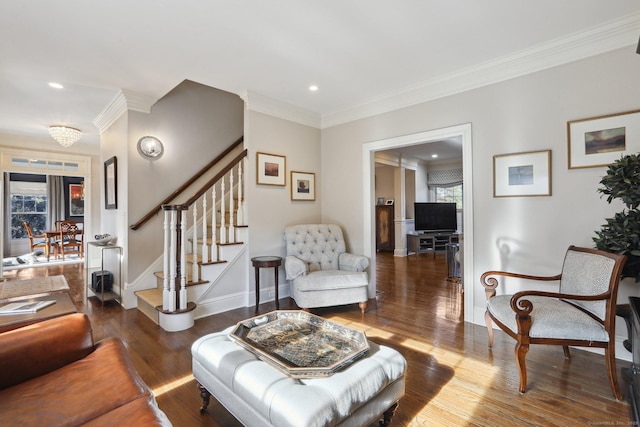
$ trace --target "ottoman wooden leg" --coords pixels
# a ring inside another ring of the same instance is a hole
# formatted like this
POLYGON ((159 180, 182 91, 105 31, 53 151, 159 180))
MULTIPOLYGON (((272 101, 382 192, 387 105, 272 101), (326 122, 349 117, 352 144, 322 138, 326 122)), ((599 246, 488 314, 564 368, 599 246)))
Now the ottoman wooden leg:
POLYGON ((203 402, 203 404, 201 408, 200 407, 200 412, 201 414, 205 413, 210 402, 211 393, 204 387, 200 384, 198 382, 198 386, 203 402))
POLYGON ((389 426, 392 418, 398 406, 398 403, 394 403, 388 410, 383 413, 383 418, 380 422, 380 427, 385 427, 389 426))

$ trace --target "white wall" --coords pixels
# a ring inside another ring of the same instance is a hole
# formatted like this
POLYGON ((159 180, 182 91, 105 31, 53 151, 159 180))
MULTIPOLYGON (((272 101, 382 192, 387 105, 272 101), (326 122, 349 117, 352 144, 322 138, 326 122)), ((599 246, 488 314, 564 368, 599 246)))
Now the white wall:
MULTIPOLYGON (((299 124, 250 110, 245 111, 245 147, 249 152, 248 156, 246 182, 246 198, 248 205, 248 220, 250 235, 250 256, 272 255, 285 257, 283 234, 284 228, 289 225, 321 222, 320 211, 321 202, 325 188, 320 164, 320 131, 315 128, 299 124), (256 152, 286 156, 286 186, 258 185, 256 181, 256 152), (316 201, 291 201, 290 175, 291 171, 315 173, 316 189, 316 201)), ((286 286, 284 270, 280 271, 279 281, 282 286, 286 286)), ((271 269, 262 269, 268 274, 272 274, 271 269)), ((288 294, 285 289, 280 297, 288 294)), ((251 283, 253 283, 253 271, 251 271, 251 283)), ((273 280, 270 275, 269 284, 273 280)))
MULTIPOLYGON (((362 190, 363 186, 362 165, 353 163, 364 143, 471 122, 473 134, 473 176, 464 179, 473 179, 474 201, 473 211, 474 219, 473 277, 465 279, 466 287, 472 292, 476 315, 468 321, 484 324, 483 314, 485 297, 479 282, 481 273, 490 269, 505 269, 544 274, 559 272, 564 252, 570 244, 593 246, 592 238, 605 217, 612 215, 621 206, 609 206, 596 192, 600 177, 606 172, 604 167, 575 170, 568 170, 566 123, 571 120, 638 109, 640 95, 640 59, 632 47, 445 98, 322 130, 323 218, 339 218, 349 231, 352 245, 356 251, 364 246, 362 190), (493 198, 492 188, 493 182, 492 160, 494 155, 544 149, 552 149, 552 169, 553 195, 548 197, 493 198)), ((640 295, 636 284, 626 288, 640 295)), ((626 303, 625 283, 620 300, 626 303)))

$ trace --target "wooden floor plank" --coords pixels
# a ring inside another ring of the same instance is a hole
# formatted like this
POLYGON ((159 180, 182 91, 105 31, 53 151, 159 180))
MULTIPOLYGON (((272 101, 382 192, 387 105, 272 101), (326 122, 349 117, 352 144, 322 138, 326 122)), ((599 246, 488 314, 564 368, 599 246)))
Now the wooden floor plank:
MULTIPOLYGON (((372 341, 395 348, 405 356, 408 362, 407 389, 391 424, 397 426, 514 426, 631 425, 629 407, 625 401, 617 403, 610 390, 603 356, 572 348, 572 360, 565 360, 560 347, 532 346, 527 356, 529 387, 524 395, 518 394, 518 372, 514 355, 514 340, 497 330, 493 349, 489 349, 486 327, 463 322, 463 296, 457 283, 447 279, 444 256, 393 257, 381 252, 377 257, 377 287, 379 292, 363 316, 356 305, 312 310, 316 314, 364 331, 372 341)), ((199 337, 222 329, 254 315, 254 307, 243 308, 196 321, 194 327, 186 331, 169 333, 164 331, 136 310, 124 310, 114 303, 102 307, 92 298, 86 299, 84 291, 85 278, 82 264, 6 271, 5 278, 12 280, 64 274, 72 289, 72 298, 79 310, 89 314, 96 339, 116 335, 124 340, 143 379, 157 391, 157 402, 176 426, 241 426, 220 404, 213 399, 207 413, 201 415, 198 410, 201 403, 196 384, 191 375, 190 345, 199 337)), ((281 299, 280 309, 296 308, 290 299, 281 299)), ((263 313, 275 309, 275 304, 271 302, 260 305, 263 313)), ((619 376, 625 400, 627 395, 623 378, 619 376)), ((618 372, 629 363, 618 361, 618 372)), ((468 290, 480 284, 466 283, 468 290)))

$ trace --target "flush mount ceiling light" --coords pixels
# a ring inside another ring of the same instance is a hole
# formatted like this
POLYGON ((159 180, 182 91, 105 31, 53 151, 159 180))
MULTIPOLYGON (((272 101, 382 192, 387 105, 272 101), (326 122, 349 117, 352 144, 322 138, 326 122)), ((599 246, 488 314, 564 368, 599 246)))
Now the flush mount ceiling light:
POLYGON ((63 126, 49 126, 49 132, 52 138, 58 142, 62 147, 68 148, 80 139, 83 133, 79 130, 74 128, 63 126))
POLYGON ((164 152, 163 145, 160 140, 152 136, 144 136, 139 139, 137 145, 137 149, 141 156, 148 159, 152 160, 156 160, 160 158, 164 152))

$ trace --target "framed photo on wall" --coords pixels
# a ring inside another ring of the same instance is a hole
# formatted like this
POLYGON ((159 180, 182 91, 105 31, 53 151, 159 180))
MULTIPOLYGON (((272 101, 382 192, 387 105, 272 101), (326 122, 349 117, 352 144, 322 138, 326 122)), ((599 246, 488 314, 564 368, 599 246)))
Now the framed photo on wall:
POLYGON ((105 209, 117 209, 117 160, 115 156, 104 162, 105 197, 105 209))
POLYGON ((313 173, 293 171, 291 173, 291 200, 311 201, 315 201, 315 174, 313 173))
POLYGON ((551 196, 551 150, 517 153, 512 154, 496 155, 493 158, 494 176, 494 197, 540 196, 551 196))
POLYGON ((83 184, 69 184, 69 216, 84 216, 84 207, 83 188, 83 184))
POLYGON ((258 152, 257 155, 257 184, 281 186, 286 186, 286 157, 278 155, 258 152))
POLYGON ((640 110, 627 112, 583 119, 567 122, 568 148, 568 169, 574 169, 607 166, 627 154, 640 152, 640 110))

